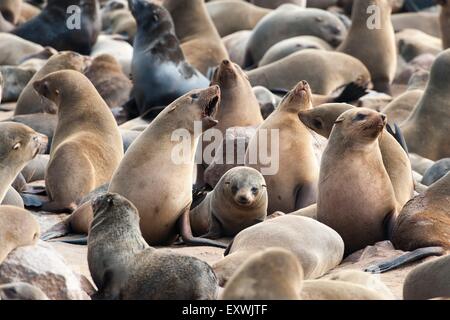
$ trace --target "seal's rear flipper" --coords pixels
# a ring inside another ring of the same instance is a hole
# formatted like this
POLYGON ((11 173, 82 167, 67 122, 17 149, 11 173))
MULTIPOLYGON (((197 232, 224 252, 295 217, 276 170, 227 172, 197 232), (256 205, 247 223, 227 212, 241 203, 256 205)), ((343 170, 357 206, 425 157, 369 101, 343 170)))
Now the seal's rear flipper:
POLYGON ((207 239, 195 237, 193 236, 190 224, 190 219, 189 214, 190 202, 183 210, 183 212, 178 220, 178 224, 181 238, 185 243, 189 245, 200 246, 211 246, 226 249, 227 245, 218 241, 207 239))
POLYGON ((393 136, 402 147, 406 153, 408 153, 408 149, 405 138, 404 137, 401 131, 401 130, 395 122, 394 125, 394 130, 391 125, 387 124, 386 126, 386 130, 393 136))
POLYGON ((30 185, 26 185, 22 190, 19 191, 22 193, 29 194, 42 195, 46 195, 46 190, 45 186, 30 185))
POLYGON ((367 86, 361 86, 361 85, 354 82, 350 83, 351 84, 346 85, 336 98, 334 98, 334 102, 339 103, 346 103, 350 102, 355 101, 364 96, 368 93, 367 90, 367 86))
POLYGON ((365 272, 376 273, 383 273, 391 270, 411 262, 431 256, 439 256, 444 254, 445 250, 441 247, 427 247, 425 248, 420 248, 410 252, 404 254, 398 257, 376 264, 372 265, 368 267, 364 270, 365 272))

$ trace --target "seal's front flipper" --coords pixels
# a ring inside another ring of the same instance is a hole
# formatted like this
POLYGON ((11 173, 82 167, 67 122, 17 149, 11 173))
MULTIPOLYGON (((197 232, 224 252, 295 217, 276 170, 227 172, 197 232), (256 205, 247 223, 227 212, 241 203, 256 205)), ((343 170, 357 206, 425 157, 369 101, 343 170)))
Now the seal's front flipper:
POLYGON ((207 239, 202 238, 194 237, 192 233, 189 214, 190 202, 184 209, 178 221, 178 224, 181 238, 185 243, 189 245, 200 246, 211 246, 226 249, 227 245, 218 241, 207 239))
POLYGON ((395 122, 394 125, 394 130, 391 125, 387 124, 386 126, 386 130, 394 137, 404 150, 407 154, 408 153, 408 149, 405 138, 404 137, 401 131, 401 130, 395 122))
POLYGON ((343 87, 343 91, 339 93, 335 99, 334 97, 334 102, 339 103, 347 103, 358 100, 360 98, 364 96, 368 93, 367 89, 367 85, 364 86, 354 82, 353 82, 343 87))
POLYGON ((413 262, 425 258, 429 256, 439 256, 444 254, 445 250, 441 247, 428 247, 424 248, 420 248, 410 252, 404 254, 398 257, 372 265, 368 267, 364 270, 365 272, 376 273, 383 273, 392 270, 408 263, 413 262))

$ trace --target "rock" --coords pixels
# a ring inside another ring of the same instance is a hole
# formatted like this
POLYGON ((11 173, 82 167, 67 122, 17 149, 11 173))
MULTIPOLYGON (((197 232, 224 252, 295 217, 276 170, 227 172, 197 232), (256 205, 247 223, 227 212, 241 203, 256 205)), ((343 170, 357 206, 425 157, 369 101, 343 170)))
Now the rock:
POLYGON ((85 300, 89 299, 89 295, 83 290, 79 276, 72 271, 67 265, 63 257, 48 244, 40 240, 35 246, 29 246, 18 248, 10 253, 0 266, 0 283, 26 282, 40 289, 52 300, 85 300))

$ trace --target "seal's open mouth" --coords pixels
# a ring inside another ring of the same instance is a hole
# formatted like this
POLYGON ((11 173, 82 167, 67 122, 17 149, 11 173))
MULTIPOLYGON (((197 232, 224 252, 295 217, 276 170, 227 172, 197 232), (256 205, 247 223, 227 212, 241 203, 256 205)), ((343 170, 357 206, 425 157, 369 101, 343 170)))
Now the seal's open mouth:
POLYGON ((211 99, 204 109, 203 112, 202 116, 205 118, 207 117, 212 118, 216 110, 219 103, 219 96, 216 95, 216 96, 211 99))

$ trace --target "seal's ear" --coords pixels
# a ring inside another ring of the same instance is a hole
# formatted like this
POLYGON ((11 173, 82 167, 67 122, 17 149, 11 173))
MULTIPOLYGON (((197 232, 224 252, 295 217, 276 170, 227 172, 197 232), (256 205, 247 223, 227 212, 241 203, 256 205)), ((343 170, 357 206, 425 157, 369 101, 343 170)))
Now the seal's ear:
POLYGON ((173 112, 179 105, 180 104, 175 104, 169 108, 168 113, 173 112))
POLYGON ((335 122, 335 124, 343 122, 345 118, 344 117, 343 115, 341 115, 335 120, 334 124, 335 122))

